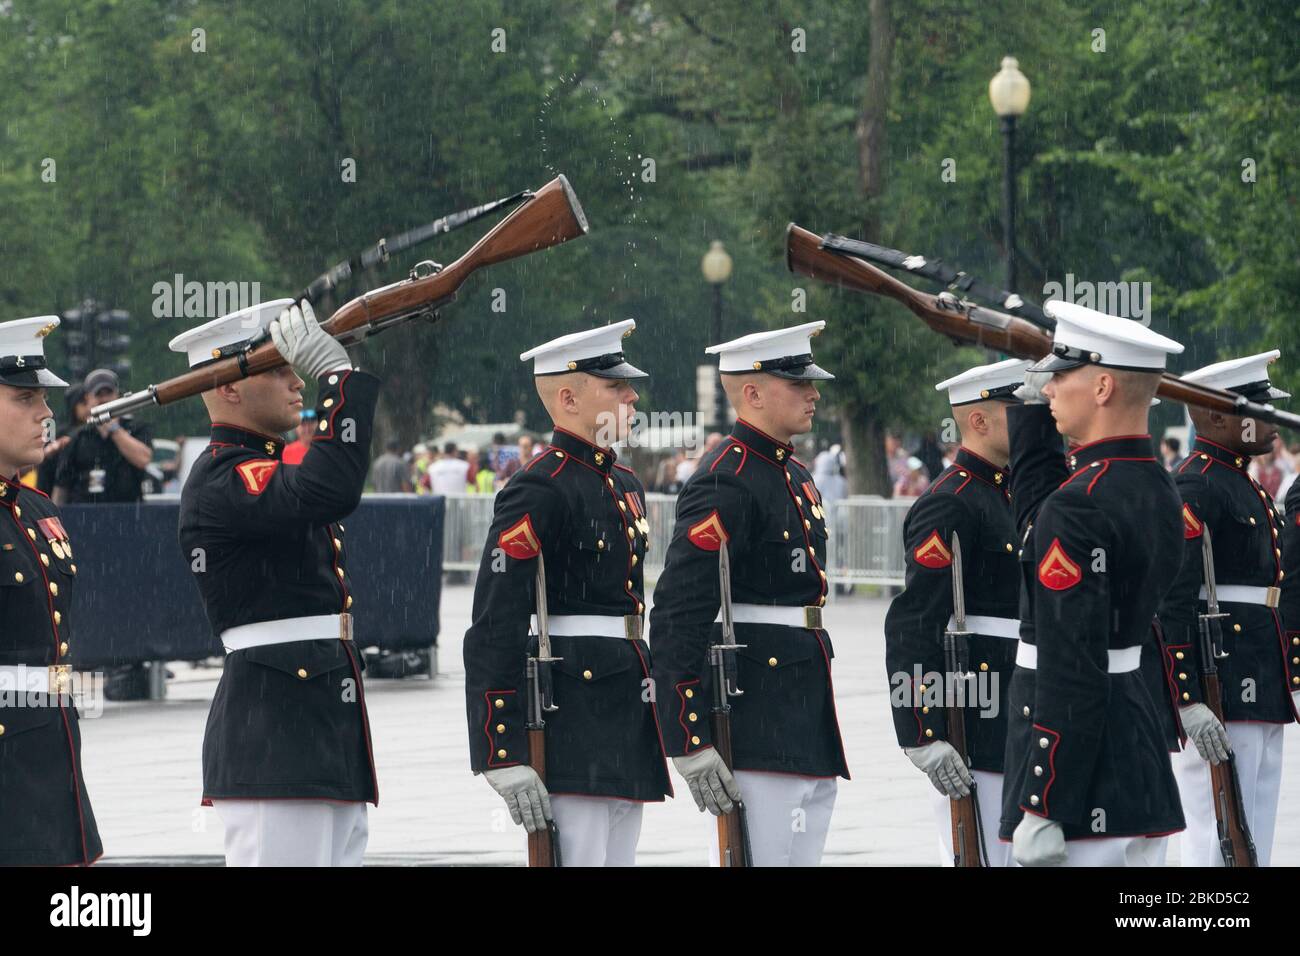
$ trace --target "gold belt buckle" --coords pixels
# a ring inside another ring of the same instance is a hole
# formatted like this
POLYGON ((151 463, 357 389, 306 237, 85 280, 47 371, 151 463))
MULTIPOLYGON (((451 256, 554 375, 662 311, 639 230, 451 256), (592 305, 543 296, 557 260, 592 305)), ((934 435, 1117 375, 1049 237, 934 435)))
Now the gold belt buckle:
POLYGON ((810 629, 823 629, 822 616, 822 608, 818 606, 807 606, 803 608, 805 622, 804 627, 810 629))
POLYGON ((1277 608, 1280 602, 1280 587, 1274 586, 1266 587, 1265 606, 1272 609, 1277 608))
POLYGON ((66 685, 71 682, 71 664, 54 664, 47 667, 48 674, 49 694, 61 695, 68 692, 66 685))
POLYGON ((643 630, 643 615, 625 615, 623 618, 625 633, 625 638, 629 640, 637 640, 641 639, 643 630))
POLYGON ((352 617, 350 612, 344 612, 340 614, 339 639, 343 641, 351 641, 353 637, 352 617))

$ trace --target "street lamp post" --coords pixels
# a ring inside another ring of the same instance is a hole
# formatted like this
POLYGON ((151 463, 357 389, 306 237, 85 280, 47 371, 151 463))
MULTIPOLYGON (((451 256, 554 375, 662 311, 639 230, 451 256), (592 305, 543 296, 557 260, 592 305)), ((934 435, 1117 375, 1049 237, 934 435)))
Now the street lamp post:
MULTIPOLYGON (((701 260, 701 269, 705 279, 713 287, 713 305, 712 344, 723 342, 722 323, 722 286, 729 279, 732 269, 732 259, 725 249, 721 241, 714 240, 701 260)), ((720 431, 725 431, 727 420, 725 395, 718 380, 715 392, 715 428, 720 431)))
POLYGON ((1000 126, 1003 137, 1003 237, 1006 261, 1006 290, 1013 294, 1016 290, 1015 229, 1015 172, 1014 137, 1017 118, 1025 113, 1029 103, 1031 91, 1030 82, 1019 69, 1016 58, 1008 56, 1003 58, 999 72, 990 80, 989 97, 995 111, 1000 118, 1000 126))

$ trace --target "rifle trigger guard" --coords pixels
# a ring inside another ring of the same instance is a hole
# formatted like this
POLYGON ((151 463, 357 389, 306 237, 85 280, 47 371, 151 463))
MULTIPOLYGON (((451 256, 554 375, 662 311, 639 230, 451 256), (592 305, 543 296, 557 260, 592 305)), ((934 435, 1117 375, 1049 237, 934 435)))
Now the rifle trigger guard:
POLYGON ((385 237, 381 237, 376 244, 376 248, 378 253, 378 261, 381 263, 387 263, 389 260, 389 254, 385 237))
POLYGON ((422 260, 412 267, 409 274, 410 280, 417 280, 430 277, 442 271, 443 265, 430 260, 422 260))

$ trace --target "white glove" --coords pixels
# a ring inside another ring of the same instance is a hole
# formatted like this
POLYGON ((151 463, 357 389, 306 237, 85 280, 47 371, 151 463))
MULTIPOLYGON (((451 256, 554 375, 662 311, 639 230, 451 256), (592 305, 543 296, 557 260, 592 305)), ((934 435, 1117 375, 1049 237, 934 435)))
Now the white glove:
POLYGON ((349 370, 353 367, 342 344, 322 329, 316 319, 309 302, 303 300, 288 308, 270 324, 269 331, 275 347, 290 365, 306 379, 315 380, 321 375, 333 371, 349 370))
POLYGON ((734 777, 715 748, 709 748, 687 756, 674 757, 673 762, 676 769, 686 781, 699 810, 707 810, 716 816, 729 813, 741 798, 740 790, 734 777))
POLYGON ((523 825, 528 833, 544 830, 553 817, 546 786, 533 768, 526 765, 484 771, 482 775, 505 801, 514 823, 523 825))
POLYGON ((1048 400, 1041 389, 1053 378, 1053 372, 1027 372, 1024 377, 1024 383, 1013 392, 1013 396, 1026 404, 1047 404, 1048 400))
POLYGON ((945 741, 940 740, 920 747, 904 748, 904 752, 916 767, 926 773, 934 787, 943 795, 954 799, 968 796, 974 778, 954 747, 945 741))
POLYGON ((1226 729, 1205 703, 1195 703, 1190 705, 1180 708, 1180 716, 1184 731, 1195 746, 1200 757, 1213 765, 1217 765, 1227 759, 1230 753, 1230 746, 1226 729))
POLYGON ((1025 812, 1022 820, 1013 831, 1013 856, 1015 861, 1024 867, 1063 865, 1067 860, 1067 849, 1060 823, 1025 812))

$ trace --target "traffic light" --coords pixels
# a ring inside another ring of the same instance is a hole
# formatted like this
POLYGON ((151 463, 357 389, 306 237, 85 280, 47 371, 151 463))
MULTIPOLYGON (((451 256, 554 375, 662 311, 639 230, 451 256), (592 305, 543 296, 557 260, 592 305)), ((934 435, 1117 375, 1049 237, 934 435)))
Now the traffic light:
POLYGON ((131 316, 125 310, 104 308, 89 298, 79 306, 64 311, 61 316, 62 327, 59 338, 64 348, 66 369, 77 379, 82 379, 93 369, 102 367, 112 369, 123 380, 131 371, 131 359, 126 355, 132 341, 128 331, 131 316))

